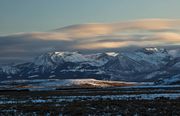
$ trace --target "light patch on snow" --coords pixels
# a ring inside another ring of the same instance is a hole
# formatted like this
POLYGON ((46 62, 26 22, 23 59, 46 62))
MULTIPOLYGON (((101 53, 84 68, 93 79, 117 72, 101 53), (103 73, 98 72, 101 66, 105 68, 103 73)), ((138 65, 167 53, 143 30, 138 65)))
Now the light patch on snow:
POLYGON ((158 75, 165 74, 168 72, 164 71, 155 71, 157 72, 153 72, 149 74, 146 76, 145 75, 145 79, 150 79, 158 75))
POLYGON ((28 78, 34 78, 40 76, 38 75, 30 75, 32 76, 28 76, 28 78))
POLYGON ((112 56, 114 57, 118 55, 120 53, 112 52, 106 52, 107 55, 112 56))
POLYGON ((55 75, 50 75, 49 78, 57 77, 55 75))

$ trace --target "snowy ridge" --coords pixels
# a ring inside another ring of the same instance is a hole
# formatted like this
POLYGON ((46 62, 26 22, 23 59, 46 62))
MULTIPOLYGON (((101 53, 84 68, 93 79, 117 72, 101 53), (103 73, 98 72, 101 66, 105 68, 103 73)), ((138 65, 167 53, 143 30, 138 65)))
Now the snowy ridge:
MULTIPOLYGON (((79 63, 85 62, 90 64, 91 65, 99 66, 104 65, 107 61, 109 59, 104 58, 109 56, 107 55, 109 54, 100 53, 85 55, 81 54, 77 52, 53 52, 51 53, 47 53, 40 56, 35 59, 34 62, 37 66, 38 65, 50 66, 54 64, 58 64, 66 62, 79 63)), ((109 57, 111 56, 110 54, 109 57)))
POLYGON ((103 80, 128 81, 157 81, 161 78, 166 79, 164 78, 169 78, 174 76, 180 74, 180 58, 172 56, 168 51, 162 48, 154 48, 150 47, 146 48, 135 50, 137 51, 115 52, 96 53, 92 54, 84 54, 77 52, 51 52, 43 54, 35 58, 33 62, 29 62, 22 64, 15 65, 2 67, 0 69, 0 80, 13 79, 71 79, 82 79, 91 78, 103 80))
POLYGON ((16 67, 12 66, 2 66, 1 68, 2 72, 6 73, 10 75, 11 74, 15 74, 19 71, 16 67))

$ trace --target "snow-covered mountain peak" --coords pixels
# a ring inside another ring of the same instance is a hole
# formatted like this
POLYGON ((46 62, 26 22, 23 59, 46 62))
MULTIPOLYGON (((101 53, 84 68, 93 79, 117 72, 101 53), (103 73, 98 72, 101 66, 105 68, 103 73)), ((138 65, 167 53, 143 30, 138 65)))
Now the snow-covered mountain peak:
POLYGON ((0 67, 0 74, 1 80, 7 79, 26 78, 31 79, 29 78, 34 78, 38 79, 43 78, 63 79, 66 78, 70 79, 79 78, 83 79, 84 78, 90 78, 110 80, 122 80, 133 81, 156 80, 162 77, 160 76, 167 77, 171 77, 175 75, 178 75, 180 71, 179 66, 180 68, 180 58, 176 57, 175 59, 172 55, 163 48, 149 48, 145 48, 138 50, 134 51, 114 52, 110 52, 87 54, 88 53, 83 54, 78 52, 51 52, 43 54, 35 58, 34 62, 29 62, 21 64, 12 65, 4 67, 0 67))
POLYGON ((151 47, 145 47, 147 48, 143 48, 138 51, 140 52, 144 52, 142 53, 148 54, 161 53, 167 53, 167 50, 163 48, 159 48, 151 47))
POLYGON ((86 58, 81 54, 77 52, 49 52, 51 53, 46 53, 37 57, 35 60, 35 64, 40 65, 48 65, 57 64, 65 62, 82 62, 87 61, 87 58, 86 58))
POLYGON ((78 52, 55 52, 53 56, 61 57, 65 62, 83 62, 88 60, 83 56, 85 55, 83 55, 78 52))
MULTIPOLYGON (((141 65, 146 67, 144 68, 148 68, 148 70, 150 70, 152 66, 153 67, 157 69, 158 69, 165 65, 170 61, 171 57, 166 50, 167 49, 160 48, 148 47, 150 48, 146 48, 140 49, 134 52, 125 52, 120 54, 127 59, 127 58, 133 61, 134 61, 139 64, 143 64, 141 65)), ((137 67, 136 65, 135 67, 137 67)))
POLYGON ((108 61, 112 55, 109 55, 105 53, 88 54, 81 54, 78 52, 52 52, 48 53, 41 55, 36 58, 34 62, 36 65, 51 66, 60 64, 65 62, 80 63, 87 63, 94 66, 99 66, 103 65, 108 62, 108 61))
POLYGON ((157 52, 158 50, 158 48, 150 47, 148 48, 144 48, 144 50, 149 51, 153 51, 157 52))
POLYGON ((115 57, 115 56, 119 55, 119 53, 113 52, 106 52, 107 55, 115 57))
POLYGON ((64 57, 62 56, 69 56, 73 55, 80 54, 79 52, 52 52, 50 53, 60 56, 64 57))

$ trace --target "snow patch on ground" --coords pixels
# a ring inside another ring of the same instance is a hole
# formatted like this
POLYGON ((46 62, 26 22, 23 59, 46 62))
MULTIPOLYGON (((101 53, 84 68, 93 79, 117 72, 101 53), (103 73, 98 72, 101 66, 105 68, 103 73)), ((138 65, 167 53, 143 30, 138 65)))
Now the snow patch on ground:
POLYGON ((135 95, 137 94, 129 95, 104 95, 88 96, 51 96, 47 99, 36 99, 30 100, 32 99, 25 100, 21 100, 5 99, 0 99, 0 104, 15 104, 19 103, 17 104, 32 103, 42 103, 57 102, 55 103, 64 102, 71 102, 79 100, 83 101, 84 100, 92 100, 90 101, 97 100, 153 100, 158 98, 162 98, 163 96, 163 98, 174 99, 178 99, 180 98, 180 94, 178 93, 173 93, 169 94, 164 93, 160 94, 139 94, 135 95))

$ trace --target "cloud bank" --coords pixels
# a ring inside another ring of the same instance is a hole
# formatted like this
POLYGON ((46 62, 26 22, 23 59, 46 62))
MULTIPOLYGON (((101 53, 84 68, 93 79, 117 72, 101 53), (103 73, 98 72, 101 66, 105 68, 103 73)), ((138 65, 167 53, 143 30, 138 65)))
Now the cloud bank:
POLYGON ((150 46, 167 46, 180 45, 180 19, 144 19, 142 20, 136 20, 123 22, 113 23, 99 23, 83 24, 73 25, 52 30, 53 31, 45 32, 19 33, 4 36, 0 36, 0 49, 1 49, 0 53, 1 59, 7 59, 7 57, 14 59, 18 57, 24 57, 28 58, 37 54, 50 51, 63 51, 86 50, 99 50, 106 49, 121 48, 135 46, 141 47, 150 46))

